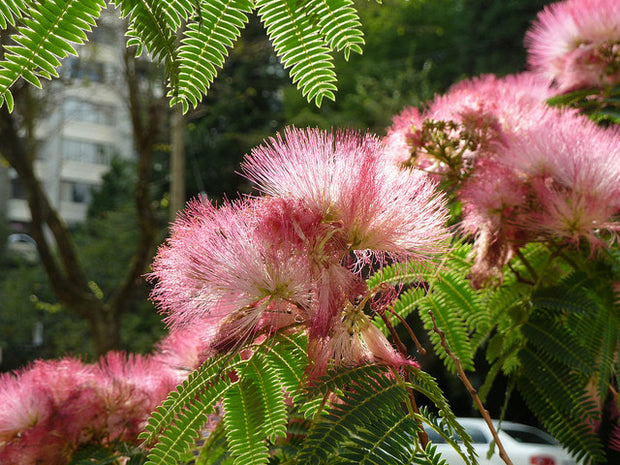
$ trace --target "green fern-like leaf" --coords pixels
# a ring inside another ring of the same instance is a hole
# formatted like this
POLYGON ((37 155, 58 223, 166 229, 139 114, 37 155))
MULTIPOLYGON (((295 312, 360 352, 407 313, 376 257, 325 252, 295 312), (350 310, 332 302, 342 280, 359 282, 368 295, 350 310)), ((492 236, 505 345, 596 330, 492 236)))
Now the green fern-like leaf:
MULTIPOLYGON (((11 112, 13 107, 13 99, 10 88, 20 77, 37 87, 41 87, 41 78, 48 79, 58 76, 57 69, 60 65, 60 59, 77 54, 71 43, 83 44, 86 40, 86 32, 91 31, 106 4, 105 0, 50 0, 30 5, 27 17, 20 18, 23 25, 18 28, 17 34, 12 37, 17 45, 6 46, 4 59, 0 64, 0 104, 6 103, 11 112)), ((12 6, 25 6, 13 4, 12 6)))
POLYGON ((543 352, 554 358, 567 366, 577 370, 586 376, 590 374, 594 368, 593 363, 594 361, 584 349, 580 340, 563 322, 553 321, 547 318, 532 318, 529 322, 522 327, 522 333, 530 345, 535 346, 537 351, 543 352))
POLYGON ((415 367, 407 367, 412 376, 409 382, 409 386, 416 391, 422 394, 434 404, 441 413, 442 417, 437 417, 426 409, 422 408, 418 417, 422 421, 442 437, 444 441, 452 446, 466 463, 475 463, 475 451, 473 448, 471 438, 464 428, 460 425, 441 389, 434 378, 429 374, 415 367), (466 453, 463 452, 456 438, 461 441, 466 453))
POLYGON ((177 32, 183 21, 187 20, 194 11, 194 2, 190 0, 172 0, 163 2, 156 0, 114 0, 115 5, 119 7, 122 18, 127 18, 129 22, 127 34, 128 38, 127 46, 137 46, 137 56, 146 51, 156 59, 164 63, 170 72, 176 59, 176 48, 175 44, 177 32))
POLYGON ((401 402, 406 400, 406 391, 402 383, 397 382, 385 374, 385 367, 370 365, 366 366, 344 369, 340 370, 323 379, 313 388, 309 392, 315 395, 322 392, 333 391, 342 391, 346 386, 346 393, 340 397, 340 401, 328 407, 313 424, 297 459, 300 464, 314 464, 323 463, 329 459, 330 455, 337 451, 344 441, 353 436, 358 428, 371 424, 386 411, 400 407, 401 402))
POLYGON ((414 435, 421 430, 417 422, 409 416, 396 414, 389 416, 384 416, 365 426, 350 438, 349 444, 340 452, 339 457, 343 463, 354 465, 379 464, 391 465, 410 464, 417 453, 418 449, 414 435))
POLYGON ((147 445, 151 444, 158 436, 163 431, 173 422, 177 414, 190 405, 193 401, 202 391, 209 390, 212 384, 220 380, 224 369, 232 369, 240 363, 238 359, 229 364, 230 360, 225 356, 218 356, 207 361, 199 368, 191 374, 186 381, 174 391, 171 392, 166 400, 153 413, 139 439, 143 440, 147 445))
POLYGON ((471 285, 465 274, 454 270, 447 270, 441 273, 433 285, 433 292, 440 292, 445 295, 450 304, 459 309, 469 328, 483 334, 487 333, 492 325, 492 321, 488 313, 483 308, 481 295, 471 285))
POLYGON ((418 465, 448 465, 445 459, 444 460, 438 451, 437 453, 437 446, 433 444, 429 444, 426 449, 422 453, 418 453, 413 459, 412 463, 418 465))
POLYGON ((233 458, 231 457, 226 438, 225 428, 223 422, 220 422, 215 429, 210 432, 203 445, 199 448, 197 456, 195 458, 195 465, 227 465, 233 463, 233 458))
POLYGON ((148 457, 147 465, 175 464, 189 451, 195 447, 195 441, 200 435, 210 413, 214 411, 215 405, 233 385, 223 372, 224 367, 229 371, 246 363, 237 357, 229 364, 225 365, 222 360, 229 360, 222 357, 218 357, 208 362, 193 374, 185 382, 169 395, 168 399, 154 412, 148 422, 144 432, 139 436, 148 444, 158 439, 148 457))
POLYGON ((450 299, 444 294, 439 292, 428 296, 419 303, 420 316, 429 335, 434 348, 439 357, 451 372, 456 372, 456 368, 453 360, 444 349, 442 345, 440 335, 434 331, 431 313, 434 318, 438 329, 443 332, 450 351, 459 359, 464 369, 469 370, 473 369, 473 361, 474 351, 470 341, 468 328, 465 319, 462 315, 459 308, 452 305, 450 299))
POLYGON ((427 263, 423 263, 416 261, 401 263, 397 263, 381 267, 367 281, 367 286, 370 291, 374 291, 378 290, 385 285, 416 285, 434 279, 437 273, 438 263, 434 261, 427 263))
POLYGON ((235 465, 256 465, 268 463, 269 459, 268 447, 262 434, 265 409, 263 403, 254 401, 261 390, 251 379, 245 377, 238 383, 234 384, 224 397, 223 404, 225 411, 224 422, 226 429, 228 442, 235 465))
POLYGON ((326 39, 332 49, 338 51, 343 51, 345 59, 348 60, 351 52, 362 54, 362 46, 364 43, 363 34, 360 28, 361 24, 357 11, 354 9, 352 0, 311 0, 305 5, 308 16, 313 20, 316 21, 320 29, 321 33, 326 39))
POLYGON ((293 81, 309 101, 314 100, 318 107, 324 98, 334 100, 336 76, 333 70, 334 65, 329 46, 324 40, 317 25, 313 23, 301 7, 295 5, 296 2, 291 2, 280 0, 257 0, 256 4, 260 16, 277 53, 285 67, 289 69, 289 73, 293 81))
POLYGON ((592 430, 590 425, 596 416, 596 406, 586 393, 586 380, 571 372, 570 367, 555 361, 545 354, 526 348, 520 352, 523 373, 517 378, 517 386, 528 405, 541 421, 547 430, 552 434, 579 460, 586 458, 598 461, 603 458, 602 448, 596 434, 592 430))
POLYGON ((9 25, 16 26, 16 20, 21 19, 26 12, 32 7, 32 1, 24 0, 5 0, 0 3, 0 29, 6 29, 9 25))
POLYGON ((276 343, 265 352, 265 361, 267 365, 277 372, 282 390, 294 399, 297 399, 302 394, 301 387, 305 371, 309 364, 307 352, 307 337, 303 334, 289 336, 281 334, 276 337, 276 343))
POLYGON ((279 437, 286 437, 287 410, 281 382, 277 371, 266 362, 266 357, 261 354, 258 354, 251 357, 247 365, 247 371, 244 375, 244 379, 249 379, 255 383, 258 387, 257 393, 253 401, 262 403, 262 407, 264 412, 264 418, 261 434, 271 441, 275 441, 279 437))
POLYGON ((182 103, 184 112, 189 110, 189 105, 196 107, 217 75, 218 69, 222 67, 228 52, 240 35, 248 20, 248 15, 253 9, 252 0, 201 0, 200 5, 200 21, 188 24, 178 52, 179 64, 176 79, 172 81, 170 90, 171 104, 182 103))

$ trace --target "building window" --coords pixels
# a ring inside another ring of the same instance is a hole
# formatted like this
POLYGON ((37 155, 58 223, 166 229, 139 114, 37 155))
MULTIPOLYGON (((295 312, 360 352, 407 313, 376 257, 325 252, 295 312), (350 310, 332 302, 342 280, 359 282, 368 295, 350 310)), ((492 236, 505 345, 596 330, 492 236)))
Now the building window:
POLYGON ((82 121, 92 123, 107 125, 114 125, 115 121, 115 110, 113 106, 91 102, 84 100, 72 98, 68 98, 64 103, 64 111, 65 117, 69 120, 82 121))
POLYGON ((114 149, 112 145, 94 142, 77 140, 78 139, 63 139, 63 158, 67 160, 79 161, 85 163, 101 165, 109 165, 114 149))
POLYGON ((63 65, 64 77, 71 79, 77 79, 92 82, 105 82, 106 78, 104 63, 82 59, 72 56, 67 58, 63 65))
POLYGON ((11 178, 11 189, 10 196, 12 199, 27 200, 27 194, 25 188, 23 184, 19 178, 11 178))
POLYGON ((61 182, 60 193, 61 201, 89 204, 92 200, 92 192, 94 185, 86 183, 72 182, 61 182))

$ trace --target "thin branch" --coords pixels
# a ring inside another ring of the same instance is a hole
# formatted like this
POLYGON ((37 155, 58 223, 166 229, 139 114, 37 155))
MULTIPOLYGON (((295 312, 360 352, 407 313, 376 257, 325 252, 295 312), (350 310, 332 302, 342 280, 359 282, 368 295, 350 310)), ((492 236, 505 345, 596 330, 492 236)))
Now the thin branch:
MULTIPOLYGON (((406 348, 400 339, 395 329, 384 312, 378 312, 386 325, 400 353, 405 357, 408 355, 406 348)), ((413 413, 419 414, 419 409, 416 401, 414 392, 410 385, 410 376, 409 372, 405 370, 404 375, 404 380, 407 386, 407 390, 408 396, 413 413)), ((415 418, 420 427, 420 431, 418 431, 418 438, 423 449, 425 450, 429 441, 428 435, 424 429, 421 420, 415 418)))
POLYGON ((432 311, 428 311, 433 323, 433 330, 440 338, 441 345, 449 357, 454 361, 457 371, 457 375, 472 397, 477 407, 484 419, 491 433, 498 448, 500 457, 507 465, 512 465, 512 463, 506 452, 493 424, 489 413, 485 408, 479 397, 477 392, 467 377, 461 363, 459 358, 451 351, 446 340, 444 332, 438 328, 435 318, 432 311))
POLYGON ((530 285, 534 285, 536 283, 521 276, 520 272, 509 262, 507 265, 508 267, 511 271, 516 277, 518 282, 530 285))
POLYGON ((520 249, 516 249, 516 254, 521 261, 524 265, 530 274, 534 282, 538 282, 539 278, 537 273, 533 267, 526 258, 523 254, 520 249))
POLYGON ((421 344, 418 339, 413 330, 402 316, 396 312, 392 312, 396 316, 407 331, 415 344, 418 351, 421 355, 426 355, 426 350, 421 344))

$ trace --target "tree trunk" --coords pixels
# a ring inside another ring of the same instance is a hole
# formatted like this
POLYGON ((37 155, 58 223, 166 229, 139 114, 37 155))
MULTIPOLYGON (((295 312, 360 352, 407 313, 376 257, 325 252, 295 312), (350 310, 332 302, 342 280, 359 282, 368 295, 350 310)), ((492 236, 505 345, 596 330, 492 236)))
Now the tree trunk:
MULTIPOLYGON (((144 284, 142 277, 154 253, 157 230, 157 222, 150 193, 151 170, 154 138, 158 127, 158 102, 150 101, 148 110, 144 110, 144 100, 140 98, 134 58, 128 53, 126 60, 126 72, 129 101, 136 150, 139 156, 138 165, 138 178, 135 188, 135 200, 139 231, 139 239, 130 265, 123 280, 117 288, 107 293, 110 297, 105 301, 99 299, 92 290, 89 280, 80 262, 70 231, 50 201, 40 181, 35 174, 33 158, 27 149, 29 141, 21 138, 15 116, 9 113, 5 105, 0 108, 0 152, 15 170, 27 193, 32 222, 32 236, 36 243, 41 262, 50 281, 53 290, 60 303, 72 310, 89 323, 98 355, 121 347, 120 331, 122 318, 129 307, 136 290, 144 284)), ((18 111, 24 92, 29 92, 28 87, 14 91, 16 113, 18 111)))

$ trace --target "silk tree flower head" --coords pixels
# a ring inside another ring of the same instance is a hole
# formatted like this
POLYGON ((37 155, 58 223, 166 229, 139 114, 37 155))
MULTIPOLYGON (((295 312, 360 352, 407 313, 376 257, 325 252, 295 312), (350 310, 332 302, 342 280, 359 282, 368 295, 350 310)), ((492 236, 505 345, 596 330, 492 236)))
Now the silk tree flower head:
POLYGON ((398 259, 421 258, 444 250, 447 232, 444 226, 447 216, 444 199, 436 193, 434 183, 424 175, 403 176, 392 170, 385 155, 385 148, 377 136, 363 135, 355 131, 341 131, 335 132, 289 128, 253 151, 242 164, 244 174, 266 195, 299 201, 310 211, 322 218, 322 222, 334 227, 333 235, 342 241, 344 253, 353 252, 363 261, 369 257, 398 259))
POLYGON ((518 248, 531 241, 552 242, 557 245, 588 245, 591 251, 604 247, 617 238, 620 225, 620 132, 618 128, 603 129, 587 118, 574 113, 549 109, 547 117, 541 120, 539 126, 534 126, 512 137, 504 149, 492 159, 478 165, 476 171, 463 186, 459 194, 463 204, 463 228, 476 237, 474 248, 476 256, 472 273, 472 284, 479 286, 501 278, 502 269, 518 248))
POLYGON ((576 244, 585 241, 593 250, 606 244, 608 240, 616 238, 620 227, 620 129, 615 127, 607 129, 601 128, 586 118, 573 115, 567 115, 557 112, 555 120, 548 120, 521 137, 512 140, 506 155, 506 162, 530 188, 528 203, 517 222, 530 234, 541 238, 576 244))
POLYGON ((357 297, 360 280, 352 278, 366 265, 375 261, 415 259, 425 261, 428 256, 445 250, 447 231, 444 226, 447 216, 443 198, 437 194, 434 183, 422 172, 405 174, 395 171, 385 155, 385 147, 377 137, 353 131, 334 132, 289 128, 253 151, 242 164, 243 172, 267 197, 287 199, 299 203, 312 214, 320 217, 322 225, 328 228, 322 231, 309 249, 312 275, 317 291, 317 306, 310 318, 310 337, 325 338, 337 321, 343 305, 357 297), (331 254, 326 255, 323 249, 328 243, 331 254))
POLYGON ((138 444, 137 435, 142 431, 151 413, 168 395, 177 384, 177 380, 166 370, 162 370, 159 362, 152 357, 116 352, 110 352, 99 360, 97 366, 102 403, 106 411, 105 421, 100 431, 107 440, 118 440, 138 444))
POLYGON ((29 428, 35 426, 48 418, 53 410, 53 403, 50 389, 35 382, 21 383, 19 378, 11 373, 5 373, 0 378, 0 392, 3 407, 0 411, 0 445, 6 444, 20 435, 29 428))
POLYGON ((0 411, 0 464, 23 464, 32 463, 66 464, 79 444, 90 439, 91 429, 96 420, 102 413, 95 390, 94 371, 76 359, 69 358, 59 361, 38 361, 15 374, 5 374, 0 381, 0 389, 3 407, 0 411))
POLYGON ((474 260, 471 272, 471 282, 474 287, 479 288, 485 285, 501 282, 503 268, 511 259, 515 251, 527 241, 516 219, 527 198, 528 188, 525 182, 517 177, 512 169, 495 160, 485 160, 478 163, 476 171, 464 182, 459 191, 459 197, 462 202, 462 230, 474 237, 474 260))
POLYGON ((13 464, 25 463, 30 456, 27 452, 39 454, 40 442, 34 436, 40 437, 39 431, 46 431, 46 424, 54 411, 54 407, 51 390, 47 387, 39 385, 33 378, 24 383, 18 376, 11 373, 5 373, 0 378, 0 394, 2 405, 0 412, 0 462, 13 464))
POLYGON ((398 160, 401 167, 411 167, 423 170, 445 180, 449 184, 457 184, 466 179, 473 169, 477 159, 502 150, 506 142, 506 134, 521 131, 544 114, 543 102, 551 96, 547 83, 539 77, 531 73, 522 73, 499 78, 493 75, 486 75, 461 82, 453 86, 446 94, 437 96, 422 114, 414 109, 408 108, 396 116, 385 140, 393 159, 398 160))
POLYGON ((310 306, 313 295, 306 244, 313 242, 317 230, 323 227, 318 216, 309 211, 297 202, 289 203, 277 199, 247 198, 234 203, 226 203, 217 208, 205 200, 194 200, 177 220, 167 244, 161 248, 154 262, 152 277, 158 280, 151 296, 168 315, 167 320, 174 327, 182 327, 197 321, 209 322, 213 350, 226 351, 239 346, 252 338, 262 329, 270 330, 274 327, 286 326, 307 320, 306 311, 310 306))
MULTIPOLYGON (((243 167, 247 177, 256 182, 265 195, 225 203, 218 208, 203 200, 194 201, 175 223, 170 239, 160 250, 154 262, 152 278, 157 280, 152 296, 173 328, 208 321, 215 333, 210 347, 219 353, 239 349, 244 343, 286 328, 306 330, 311 341, 322 346, 334 336, 343 308, 367 291, 362 271, 367 265, 405 259, 427 260, 429 255, 445 250, 448 233, 444 225, 447 215, 443 199, 436 194, 434 185, 424 173, 400 174, 386 162, 381 142, 378 138, 357 133, 288 129, 283 135, 256 149, 247 157, 243 167)), ((371 342, 368 346, 378 350, 380 346, 371 342)))
POLYGON ((600 88, 620 82, 620 3, 616 0, 567 0, 549 5, 539 13, 536 20, 526 34, 525 42, 528 53, 528 62, 532 70, 555 82, 561 92, 569 91, 581 88, 595 87, 600 88))
POLYGON ((210 354, 210 344, 214 334, 208 320, 198 320, 187 326, 175 328, 172 328, 169 334, 157 344, 153 357, 155 361, 161 363, 161 370, 169 371, 178 382, 185 380, 190 373, 199 367, 210 354))

